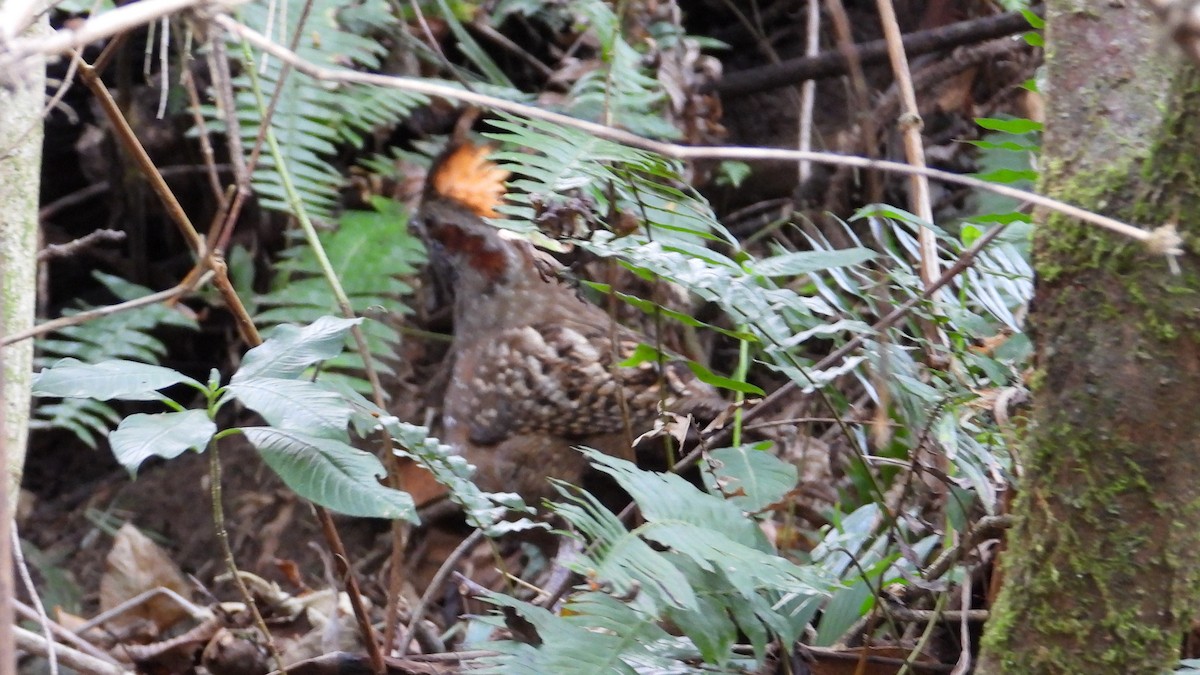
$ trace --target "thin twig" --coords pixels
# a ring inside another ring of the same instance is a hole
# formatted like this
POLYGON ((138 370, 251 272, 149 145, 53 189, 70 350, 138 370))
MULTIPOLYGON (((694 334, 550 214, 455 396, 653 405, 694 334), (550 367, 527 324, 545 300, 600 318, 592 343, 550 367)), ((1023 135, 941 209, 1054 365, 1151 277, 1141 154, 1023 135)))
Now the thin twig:
POLYGON ((202 104, 190 64, 191 54, 183 53, 181 48, 181 60, 182 65, 181 82, 188 97, 192 121, 196 128, 203 163, 213 194, 221 209, 227 207, 225 195, 216 167, 215 154, 208 125, 201 111, 202 104))
MULTIPOLYGON (((902 103, 902 111, 898 124, 903 137, 906 157, 909 164, 918 167, 926 167, 925 154, 921 134, 922 124, 908 61, 902 42, 903 38, 891 0, 876 0, 897 89, 902 103)), ((918 234, 919 242, 921 279, 927 285, 935 281, 939 273, 936 237, 929 227, 921 227, 918 234)), ((915 174, 910 177, 909 203, 911 212, 926 222, 933 223, 933 215, 928 178, 915 174)))
POLYGON ((600 138, 657 153, 669 158, 687 161, 704 160, 780 161, 795 162, 806 159, 820 163, 891 172, 907 175, 922 175, 940 181, 987 191, 1020 200, 1106 229, 1149 245, 1153 253, 1180 254, 1178 238, 1165 237, 1161 229, 1147 230, 1045 196, 1004 185, 936 169, 915 167, 902 163, 834 153, 785 149, 730 146, 688 146, 657 141, 623 130, 484 94, 467 91, 422 79, 381 75, 315 65, 229 17, 221 15, 212 19, 257 47, 282 59, 291 61, 296 69, 322 81, 361 83, 404 90, 503 111, 580 130, 600 138))
MULTIPOLYGON (((217 237, 209 241, 214 249, 224 251, 240 213, 241 207, 250 194, 250 173, 241 139, 241 131, 232 84, 232 77, 222 31, 215 28, 209 28, 210 49, 207 56, 218 111, 226 128, 225 139, 228 153, 233 167, 234 181, 237 188, 232 204, 225 214, 225 218, 217 227, 217 237)), ((247 71, 252 71, 252 64, 246 64, 247 71)), ((264 122, 261 126, 265 128, 269 125, 264 122)))
POLYGON ((67 646, 47 640, 42 636, 15 625, 14 632, 17 648, 25 651, 59 660, 66 666, 79 672, 91 675, 131 675, 133 672, 67 646))
POLYGON ((176 198, 164 181, 162 176, 138 140, 135 133, 121 112, 117 104, 93 67, 85 62, 80 61, 80 76, 104 111, 108 120, 112 125, 118 141, 133 159, 162 203, 170 218, 174 222, 198 260, 204 257, 205 244, 176 198))
POLYGON ((39 324, 27 330, 0 337, 0 347, 70 326, 84 323, 102 317, 158 303, 176 299, 213 278, 213 273, 209 271, 201 275, 192 283, 185 282, 163 291, 117 304, 86 310, 73 315, 62 317, 39 324))
MULTIPOLYGON (((959 629, 960 649, 959 658, 952 675, 966 675, 971 667, 971 633, 970 629, 972 588, 972 579, 970 574, 964 576, 959 590, 960 600, 960 610, 959 629)), ((951 611, 944 614, 949 615, 955 613, 951 611)), ((986 621, 986 615, 979 621, 986 621)))
POLYGON ((375 631, 365 608, 356 576, 351 568, 348 555, 329 511, 320 505, 312 504, 313 508, 327 542, 332 550, 335 567, 349 599, 366 649, 369 655, 373 672, 377 675, 383 675, 386 668, 375 631))
POLYGON ((215 439, 209 443, 208 451, 210 460, 209 473, 212 517, 216 530, 215 534, 221 548, 221 552, 232 581, 250 612, 255 626, 262 635, 268 649, 276 664, 278 671, 286 675, 286 667, 281 653, 261 613, 253 596, 246 585, 237 566, 225 524, 222 494, 222 469, 219 457, 218 443, 215 439))
POLYGON ((989 614, 989 610, 973 610, 969 609, 949 610, 938 612, 934 610, 923 610, 911 609, 892 604, 890 611, 895 619, 902 621, 913 621, 918 622, 937 621, 952 623, 961 621, 976 622, 985 622, 989 614))
POLYGON ((401 634, 395 646, 397 657, 403 657, 407 654, 408 644, 415 628, 423 618, 426 610, 431 603, 433 598, 440 590, 461 558, 469 552, 486 536, 482 529, 476 529, 473 533, 457 546, 454 550, 444 561, 422 595, 416 606, 412 610, 409 624, 401 634))
MULTIPOLYGON (((532 54, 488 24, 477 20, 466 24, 484 38, 509 51, 535 70, 545 79, 549 80, 555 75, 553 70, 532 54)), ((478 18, 484 18, 485 14, 479 13, 478 18)))
POLYGON ((160 597, 164 597, 172 601, 185 611, 193 619, 199 621, 205 621, 212 618, 212 612, 206 608, 197 605, 170 588, 160 586, 143 592, 122 602, 117 605, 97 614, 82 624, 71 629, 75 634, 80 635, 133 609, 141 607, 153 599, 160 597))
MULTIPOLYGON (((798 82, 841 76, 848 72, 848 62, 840 50, 835 49, 815 55, 791 59, 778 64, 769 64, 751 69, 729 73, 721 80, 709 86, 724 97, 736 97, 793 85, 798 82)), ((1012 35, 1031 29, 1023 14, 1012 12, 964 21, 946 26, 907 34, 903 40, 904 51, 911 57, 1012 35)), ((882 39, 855 45, 860 62, 865 65, 879 64, 887 60, 887 42, 882 39)))
POLYGON ((83 250, 102 243, 113 243, 123 241, 126 236, 126 232, 110 229, 99 229, 79 238, 63 244, 50 244, 37 253, 38 262, 42 262, 56 258, 65 258, 73 256, 83 250))
MULTIPOLYGON (((37 589, 34 583, 21 547, 18 529, 14 520, 9 526, 11 551, 16 570, 22 581, 30 598, 45 640, 48 644, 54 642, 49 620, 37 589)), ((54 649, 47 650, 48 672, 52 675, 58 675, 58 655, 54 649)))
MULTIPOLYGON (((77 205, 106 192, 112 188, 111 181, 99 181, 62 197, 40 208, 38 214, 39 220, 44 221, 48 220, 67 208, 77 205)), ((206 169, 195 165, 164 166, 159 169, 159 173, 165 178, 173 176, 193 173, 206 169)), ((218 171, 228 171, 232 166, 228 164, 217 164, 214 168, 218 171)))
MULTIPOLYGON (((871 109, 871 97, 858 51, 853 40, 851 25, 842 0, 825 0, 837 40, 837 47, 847 61, 849 75, 851 103, 850 110, 851 117, 856 120, 859 131, 859 148, 864 151, 869 159, 875 159, 878 153, 877 136, 874 118, 868 113, 871 109)), ((863 175, 868 202, 873 203, 883 199, 883 184, 881 178, 876 171, 869 170, 863 175)))
MULTIPOLYGON (((67 643, 74 648, 86 653, 99 659, 107 661, 115 665, 121 665, 118 661, 110 655, 53 620, 49 620, 48 624, 51 631, 58 639, 67 643)), ((25 620, 32 621, 40 620, 35 610, 21 602, 13 599, 15 611, 25 620)))
POLYGON ((944 551, 921 574, 922 579, 929 581, 936 580, 944 574, 969 551, 985 540, 996 536, 1012 526, 1013 520, 1011 515, 984 516, 971 527, 966 538, 959 545, 944 551))
MULTIPOLYGON (((0 73, 20 73, 22 70, 7 70, 13 67, 19 68, 25 58, 39 54, 47 56, 64 53, 156 21, 160 18, 198 7, 206 7, 218 11, 237 3, 208 0, 144 0, 94 15, 74 28, 60 28, 48 36, 37 38, 20 38, 7 40, 0 36, 4 54, 0 62, 0 73)), ((17 34, 25 27, 17 23, 17 34)), ((7 33, 8 25, 3 30, 7 33)))
MULTIPOLYGON (((812 150, 813 116, 816 80, 805 80, 801 86, 800 93, 800 104, 798 128, 798 150, 803 151, 812 150)), ((819 0, 808 0, 808 7, 806 27, 806 56, 813 57, 818 53, 820 45, 820 21, 821 13, 819 0)), ((801 160, 798 164, 798 184, 802 186, 806 185, 812 173, 812 160, 801 160)))

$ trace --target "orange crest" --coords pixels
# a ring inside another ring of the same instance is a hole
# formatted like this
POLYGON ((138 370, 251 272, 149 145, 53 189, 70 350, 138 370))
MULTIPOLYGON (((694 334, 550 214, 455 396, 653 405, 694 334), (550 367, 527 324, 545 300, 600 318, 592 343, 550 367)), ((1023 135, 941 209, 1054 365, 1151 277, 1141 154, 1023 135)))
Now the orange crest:
POLYGON ((511 173, 488 160, 487 156, 492 150, 492 146, 463 143, 449 152, 435 166, 430 177, 433 195, 460 203, 481 217, 490 217, 498 215, 496 208, 504 198, 506 191, 504 183, 511 173))

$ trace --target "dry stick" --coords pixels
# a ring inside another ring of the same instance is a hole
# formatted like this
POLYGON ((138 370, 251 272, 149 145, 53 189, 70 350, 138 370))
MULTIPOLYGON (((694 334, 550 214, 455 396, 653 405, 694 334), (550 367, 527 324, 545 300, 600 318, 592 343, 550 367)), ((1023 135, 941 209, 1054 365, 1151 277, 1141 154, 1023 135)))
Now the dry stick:
MULTIPOLYGON (((250 171, 247 167, 241 139, 240 122, 237 116, 236 101, 232 88, 232 78, 222 33, 218 30, 209 29, 210 49, 208 56, 210 76, 213 80, 212 87, 216 94, 218 111, 222 116, 227 131, 225 135, 227 148, 233 167, 236 192, 231 205, 225 214, 223 221, 217 227, 217 237, 209 242, 218 251, 225 250, 246 199, 250 196, 250 171)), ((268 127, 268 123, 264 121, 262 128, 268 127)))
POLYGON ((1035 193, 937 169, 917 167, 902 163, 833 153, 784 149, 729 146, 688 146, 657 141, 629 132, 512 101, 415 78, 390 76, 317 66, 225 15, 218 15, 212 20, 259 48, 294 65, 297 70, 321 81, 357 83, 388 87, 462 102, 573 128, 621 144, 657 153, 669 158, 686 161, 705 160, 780 161, 795 162, 806 159, 820 163, 891 172, 907 175, 922 175, 940 181, 987 191, 1027 202, 1109 230, 1147 244, 1154 254, 1182 255, 1179 238, 1166 226, 1150 231, 1035 193))
POLYGON ((101 243, 118 242, 123 241, 126 236, 126 232, 110 229, 98 229, 84 236, 63 244, 49 244, 36 254, 38 262, 42 262, 56 258, 66 258, 75 255, 81 251, 101 243))
MULTIPOLYGON (((860 147, 870 159, 875 159, 879 149, 875 140, 878 136, 871 110, 871 99, 859 55, 854 43, 850 22, 845 10, 842 0, 826 0, 826 7, 830 14, 837 39, 837 47, 847 61, 851 84, 850 88, 854 106, 858 113, 855 117, 859 128, 860 147)), ((883 187, 881 178, 877 172, 868 170, 865 174, 866 192, 869 202, 880 202, 883 197, 883 187)))
MULTIPOLYGON (((888 53, 901 103, 901 113, 897 122, 902 135, 907 163, 922 168, 926 166, 926 162, 921 131, 923 124, 921 119, 908 61, 902 42, 902 37, 892 0, 877 0, 877 8, 888 48, 888 53)), ((909 210, 924 222, 918 229, 918 262, 920 279, 925 287, 931 285, 941 273, 936 236, 931 227, 934 219, 928 178, 912 174, 908 193, 909 210)), ((916 323, 928 342, 927 356, 931 364, 944 368, 950 364, 939 348, 948 348, 950 343, 945 331, 933 320, 922 319, 916 323)), ((945 473, 949 468, 949 460, 944 453, 933 454, 924 444, 916 444, 912 461, 918 461, 923 456, 933 455, 929 460, 945 473)), ((877 387, 881 397, 877 415, 882 420, 886 419, 890 396, 889 386, 877 387)), ((932 312, 936 317, 944 314, 937 296, 944 294, 933 294, 931 298, 932 312)), ((949 488, 939 483, 931 487, 936 500, 943 498, 949 488)), ((888 368, 885 349, 883 365, 872 377, 884 377, 888 368)))
MULTIPOLYGON (((813 116, 816 80, 809 79, 803 82, 800 93, 800 104, 798 134, 798 150, 803 151, 812 150, 813 116)), ((808 0, 808 7, 806 33, 806 56, 813 57, 818 53, 820 42, 820 0, 808 0)), ((798 183, 803 187, 808 181, 812 172, 812 160, 801 160, 798 164, 798 183)))
POLYGON ((371 662, 373 672, 377 675, 383 675, 386 670, 386 665, 372 625, 363 603, 361 591, 344 546, 331 515, 328 510, 313 503, 313 508, 320 522, 322 529, 334 555, 334 562, 350 600, 357 623, 371 662))
MULTIPOLYGON (((902 42, 903 37, 899 27, 892 0, 877 0, 877 6, 881 21, 895 80, 902 102, 902 113, 898 121, 903 137, 906 157, 909 164, 923 168, 926 164, 921 132, 922 124, 908 61, 902 42)), ((919 242, 921 278, 925 285, 931 284, 939 275, 936 238, 930 228, 922 226, 919 230, 919 242)), ((933 223, 933 216, 928 178, 914 174, 910 179, 909 199, 911 212, 926 222, 933 223)))
POLYGON ((395 648, 397 652, 397 657, 402 658, 407 654, 408 644, 416 627, 422 619, 427 608, 432 601, 433 597, 441 588, 454 569, 460 559, 465 555, 486 536, 484 530, 476 529, 473 533, 457 546, 444 561, 422 595, 418 603, 412 610, 409 624, 401 635, 395 648))
POLYGON ((160 586, 143 592, 122 602, 117 605, 97 614, 82 624, 71 629, 75 634, 80 635, 127 612, 145 605, 151 600, 160 596, 169 599, 186 612, 194 620, 201 622, 211 620, 214 614, 208 609, 197 605, 173 590, 164 586, 160 586))
POLYGON ((222 188, 215 158, 215 154, 206 120, 201 112, 202 103, 189 64, 191 54, 181 54, 181 60, 183 71, 181 75, 181 82, 187 94, 193 123, 197 131, 202 159, 213 194, 221 208, 228 208, 227 199, 222 188))
POLYGON ((121 113, 117 104, 106 87, 100 80, 95 68, 80 60, 80 76, 104 111, 122 145, 129 153, 150 184, 151 189, 155 192, 197 259, 202 259, 205 248, 203 240, 195 229, 148 155, 137 140, 136 135, 121 113))
POLYGON ((1013 525, 1013 517, 1009 515, 999 515, 982 517, 970 530, 966 539, 957 546, 942 552, 921 574, 921 578, 926 581, 932 581, 939 578, 948 571, 954 563, 961 559, 966 552, 972 549, 983 541, 1001 533, 1013 525))
POLYGON ((478 20, 485 17, 482 13, 476 15, 476 19, 465 25, 471 28, 484 38, 513 53, 521 60, 538 72, 544 79, 548 80, 554 77, 555 71, 515 42, 492 27, 478 20))
MULTIPOLYGON (((118 665, 121 665, 115 658, 51 619, 48 624, 51 631, 56 637, 72 647, 99 659, 118 665)), ((38 621, 39 617, 34 609, 15 599, 13 603, 17 614, 27 621, 38 621)))
POLYGON ((972 585, 971 575, 967 573, 964 577, 960 590, 960 611, 961 617, 959 623, 960 655, 954 671, 954 675, 966 675, 971 665, 971 654, 970 650, 971 644, 970 628, 969 624, 971 611, 972 585))
POLYGON ((88 310, 69 316, 62 317, 39 324, 28 330, 15 333, 0 338, 0 346, 6 345, 64 328, 69 326, 81 324, 92 320, 145 306, 176 299, 211 279, 214 273, 209 270, 189 284, 185 282, 166 290, 117 304, 88 310))
MULTIPOLYGON (((39 220, 46 221, 65 209, 79 204, 97 196, 111 189, 111 181, 99 181, 62 197, 40 208, 38 214, 39 220)), ((160 167, 159 172, 164 178, 172 176, 194 173, 200 170, 205 170, 192 165, 170 166, 160 167)), ((217 171, 227 171, 231 168, 229 164, 218 164, 214 166, 217 171)))
MULTIPOLYGON (((167 16, 196 7, 205 6, 218 11, 234 2, 214 2, 210 0, 146 0, 94 15, 75 29, 63 28, 44 38, 23 38, 7 40, 0 34, 0 52, 3 56, 0 60, 0 80, 5 79, 5 75, 23 71, 7 69, 15 67, 19 68, 23 59, 31 55, 40 54, 47 56, 64 53, 142 26, 167 16)), ((7 30, 10 26, 4 26, 0 31, 7 30)), ((17 27, 23 30, 19 23, 17 27)))
MULTIPOLYGON (((797 58, 744 71, 729 73, 719 82, 710 86, 722 96, 734 97, 791 85, 801 81, 828 78, 846 74, 848 66, 845 56, 837 49, 809 57, 797 58)), ((1011 35, 1031 29, 1023 14, 1012 12, 1004 14, 965 21, 946 26, 907 34, 902 41, 905 53, 914 56, 1011 35)), ((887 42, 882 39, 856 45, 859 60, 866 66, 881 63, 887 59, 887 42)))
POLYGON ((82 673, 87 673, 91 675, 132 675, 133 671, 128 670, 72 648, 58 643, 49 642, 42 636, 18 626, 13 628, 17 648, 22 650, 60 660, 64 665, 82 673))
MULTIPOLYGON (((13 562, 31 600, 46 643, 52 644, 54 641, 45 609, 29 571, 27 563, 20 545, 20 540, 18 530, 14 521, 10 521, 9 532, 9 538, 13 562)), ((54 650, 49 650, 47 654, 49 675, 59 675, 57 655, 54 650)))

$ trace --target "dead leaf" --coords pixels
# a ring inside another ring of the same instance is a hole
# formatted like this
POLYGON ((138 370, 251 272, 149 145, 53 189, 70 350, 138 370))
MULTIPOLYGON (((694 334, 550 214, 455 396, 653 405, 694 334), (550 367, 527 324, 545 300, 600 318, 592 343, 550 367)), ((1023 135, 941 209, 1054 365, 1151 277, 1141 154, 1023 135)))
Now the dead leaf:
MULTIPOLYGON (((131 524, 126 523, 117 533, 111 550, 106 559, 106 568, 100 583, 100 606, 102 611, 107 611, 147 591, 162 587, 167 588, 186 598, 190 598, 190 589, 180 570, 161 548, 131 524)), ((171 599, 159 594, 138 606, 115 617, 107 623, 120 627, 126 627, 140 620, 149 620, 162 632, 187 616, 187 612, 171 599)))

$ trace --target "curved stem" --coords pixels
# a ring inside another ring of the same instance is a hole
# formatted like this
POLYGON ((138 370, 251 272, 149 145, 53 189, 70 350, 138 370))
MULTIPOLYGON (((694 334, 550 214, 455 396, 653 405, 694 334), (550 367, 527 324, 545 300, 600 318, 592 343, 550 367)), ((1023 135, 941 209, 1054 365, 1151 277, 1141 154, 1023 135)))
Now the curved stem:
POLYGON ((235 585, 252 615, 256 627, 262 634, 279 672, 285 675, 287 671, 280 652, 249 590, 242 579, 236 564, 226 528, 222 499, 221 478, 222 474, 216 437, 210 442, 208 450, 210 461, 210 484, 214 529, 225 563, 235 585))

